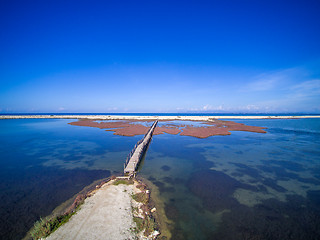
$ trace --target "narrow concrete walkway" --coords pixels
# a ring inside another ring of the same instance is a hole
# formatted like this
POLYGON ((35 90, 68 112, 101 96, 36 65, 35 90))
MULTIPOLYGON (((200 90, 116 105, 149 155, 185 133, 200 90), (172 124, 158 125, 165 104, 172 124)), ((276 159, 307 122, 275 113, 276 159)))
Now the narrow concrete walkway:
POLYGON ((129 173, 129 175, 130 175, 134 174, 147 146, 151 140, 153 135, 153 132, 158 122, 158 120, 156 120, 150 128, 147 133, 144 137, 141 142, 139 140, 139 143, 133 153, 126 166, 125 165, 124 173, 129 173))
POLYGON ((46 239, 51 240, 65 239, 80 240, 97 240, 101 239, 115 240, 136 239, 135 235, 131 230, 136 226, 133 220, 131 205, 131 195, 133 192, 133 185, 124 185, 126 184, 116 185, 108 184, 99 189, 94 195, 86 199, 80 210, 74 215, 71 218, 68 222, 59 228, 46 239))

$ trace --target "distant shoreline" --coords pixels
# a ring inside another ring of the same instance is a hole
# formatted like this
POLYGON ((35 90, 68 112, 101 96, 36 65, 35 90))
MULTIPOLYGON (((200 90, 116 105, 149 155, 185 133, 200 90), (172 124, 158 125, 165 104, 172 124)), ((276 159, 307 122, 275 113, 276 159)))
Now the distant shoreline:
POLYGON ((289 116, 283 115, 275 115, 277 116, 271 115, 268 116, 264 115, 254 115, 250 116, 246 115, 240 116, 242 115, 234 116, 231 115, 227 116, 200 116, 202 115, 196 116, 167 116, 159 115, 161 116, 153 115, 155 116, 147 115, 144 116, 140 115, 97 115, 93 114, 83 115, 61 115, 57 114, 47 115, 44 114, 40 115, 29 115, 0 115, 0 120, 3 119, 85 119, 108 120, 156 120, 154 119, 163 120, 168 120, 168 121, 172 120, 195 121, 208 121, 216 119, 294 119, 305 118, 303 119, 310 118, 320 118, 320 115, 293 115, 289 116))

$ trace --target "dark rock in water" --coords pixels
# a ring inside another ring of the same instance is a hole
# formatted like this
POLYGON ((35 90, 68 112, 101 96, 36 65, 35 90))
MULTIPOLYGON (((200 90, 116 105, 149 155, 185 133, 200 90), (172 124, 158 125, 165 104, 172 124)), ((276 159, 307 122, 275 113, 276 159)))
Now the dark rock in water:
POLYGON ((253 178, 261 178, 261 176, 258 170, 254 168, 253 168, 241 163, 237 163, 231 162, 230 163, 238 167, 237 171, 244 174, 249 176, 253 178))
POLYGON ((153 182, 157 180, 153 177, 150 177, 147 179, 153 182))
POLYGON ((193 166, 195 167, 193 168, 198 170, 202 169, 210 169, 211 167, 215 167, 215 164, 213 162, 204 160, 202 159, 198 159, 198 161, 194 161, 193 166))
POLYGON ((320 181, 316 179, 310 178, 304 178, 300 177, 299 176, 298 181, 305 183, 310 183, 316 185, 320 185, 320 181))
POLYGON ((316 167, 309 169, 309 170, 316 179, 320 180, 320 166, 316 166, 316 167))
POLYGON ((160 192, 163 187, 164 189, 165 184, 163 182, 157 181, 152 182, 160 189, 160 192))
MULTIPOLYGON (((320 191, 308 191, 308 197, 306 199, 298 195, 288 195, 286 203, 275 199, 270 199, 262 201, 262 203, 252 207, 245 206, 237 202, 232 195, 237 188, 243 188, 255 191, 268 191, 261 183, 257 189, 249 185, 243 184, 229 176, 221 172, 215 171, 199 171, 192 175, 187 185, 191 191, 201 199, 205 208, 215 213, 223 209, 229 209, 232 211, 222 214, 222 221, 217 230, 208 236, 207 239, 239 240, 243 239, 264 239, 262 240, 277 239, 285 240, 294 239, 320 239, 320 191)), ((264 184, 271 186, 279 191, 283 191, 278 185, 274 185, 276 181, 266 178, 264 184)))
POLYGON ((175 192, 175 188, 170 186, 171 187, 167 187, 164 183, 159 181, 154 181, 156 182, 152 182, 159 188, 160 194, 166 192, 175 192))
POLYGON ((290 161, 278 160, 264 160, 263 162, 270 165, 271 164, 277 165, 285 169, 293 171, 299 172, 303 170, 304 170, 304 168, 302 164, 290 161))
POLYGON ((181 178, 178 177, 174 179, 175 183, 178 184, 184 184, 185 182, 185 180, 181 178))
POLYGON ((172 169, 168 166, 166 165, 164 165, 160 168, 164 171, 168 171, 172 169))
POLYGON ((264 185, 260 184, 257 186, 259 191, 264 193, 268 193, 268 191, 266 187, 264 185))
POLYGON ((175 182, 171 177, 164 177, 162 178, 164 182, 168 183, 173 185, 175 182))
POLYGON ((166 216, 170 219, 174 220, 178 220, 179 218, 179 212, 177 208, 176 208, 174 204, 165 204, 165 208, 166 216))
POLYGON ((171 192, 171 193, 176 191, 174 187, 166 187, 162 189, 162 192, 171 192))
POLYGON ((237 188, 242 188, 257 191, 255 187, 240 182, 233 178, 228 175, 218 171, 212 170, 202 170, 194 173, 191 177, 187 185, 190 191, 202 199, 205 206, 209 209, 213 211, 217 211, 232 207, 235 207, 239 205, 235 198, 232 197, 232 195, 237 188))
POLYGON ((237 172, 232 172, 231 175, 235 177, 242 177, 245 175, 243 173, 237 172))
POLYGON ((173 227, 175 228, 171 231, 172 237, 171 239, 177 240, 181 240, 190 239, 190 236, 186 236, 186 234, 184 230, 179 226, 175 226, 177 227, 173 227))
POLYGON ((320 191, 318 190, 311 190, 307 191, 307 197, 313 204, 319 208, 320 208, 320 191))
POLYGON ((270 178, 266 178, 262 180, 262 183, 267 186, 279 192, 285 192, 288 191, 284 188, 278 185, 275 180, 274 180, 270 178))
MULTIPOLYGON (((265 165, 261 165, 257 167, 262 171, 275 174, 278 180, 287 180, 294 179, 304 183, 309 183, 317 185, 320 185, 320 183, 319 179, 309 178, 304 178, 295 173, 289 172, 285 169, 288 169, 292 171, 300 171, 300 172, 304 169, 302 165, 297 163, 286 161, 279 161, 271 160, 269 161, 262 161, 267 164, 265 165), (270 164, 278 165, 279 166, 274 166, 270 164)), ((274 186, 269 186, 276 190, 282 192, 284 191, 284 189, 274 184, 271 184, 274 186)), ((316 174, 314 177, 317 178, 316 174)), ((269 181, 269 183, 270 183, 269 179, 267 182, 269 181)), ((270 185, 265 184, 268 186, 270 185)))
POLYGON ((299 175, 297 174, 286 171, 286 169, 282 167, 278 166, 260 165, 258 166, 257 166, 260 170, 265 172, 272 173, 276 176, 278 180, 282 180, 286 181, 291 179, 295 179, 299 178, 299 175))

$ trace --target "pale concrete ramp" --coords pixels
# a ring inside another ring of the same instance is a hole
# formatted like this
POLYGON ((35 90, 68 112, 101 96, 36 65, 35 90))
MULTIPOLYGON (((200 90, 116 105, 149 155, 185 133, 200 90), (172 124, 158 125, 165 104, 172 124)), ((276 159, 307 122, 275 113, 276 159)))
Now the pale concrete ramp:
POLYGON ((125 164, 124 173, 129 175, 134 175, 137 168, 142 158, 142 157, 146 150, 148 145, 152 138, 153 132, 158 122, 158 120, 156 120, 145 135, 144 138, 137 143, 134 148, 130 153, 127 159, 125 164))
POLYGON ((122 184, 117 186, 110 184, 104 186, 92 196, 86 199, 84 203, 75 215, 71 217, 69 221, 54 232, 48 237, 45 239, 52 240, 59 240, 63 239, 74 240, 127 240, 136 239, 136 235, 132 231, 136 226, 133 220, 131 205, 131 195, 133 192, 133 185, 128 185, 122 184))

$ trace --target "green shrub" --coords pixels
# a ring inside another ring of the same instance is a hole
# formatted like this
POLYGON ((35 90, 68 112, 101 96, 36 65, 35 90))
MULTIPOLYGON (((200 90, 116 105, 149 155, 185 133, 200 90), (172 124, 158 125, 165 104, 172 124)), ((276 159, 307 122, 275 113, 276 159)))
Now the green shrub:
POLYGON ((43 219, 41 218, 35 223, 33 228, 30 233, 33 239, 39 239, 45 237, 46 237, 53 232, 62 225, 69 221, 70 217, 75 213, 73 211, 73 213, 61 215, 62 216, 57 216, 50 219, 47 218, 43 219))
POLYGON ((148 205, 149 199, 149 195, 143 192, 141 192, 139 193, 133 194, 132 197, 135 201, 140 202, 146 205, 147 203, 148 205))
POLYGON ((144 236, 148 236, 155 231, 156 227, 156 224, 154 219, 149 216, 145 216, 145 218, 133 217, 133 219, 136 224, 136 231, 137 233, 143 231, 144 235, 144 236))
POLYGON ((145 230, 144 235, 147 236, 148 236, 155 231, 156 227, 156 224, 154 219, 148 216, 146 216, 145 225, 145 230))
POLYGON ((114 185, 118 185, 122 184, 129 185, 133 184, 133 181, 132 180, 120 179, 118 180, 117 180, 112 184, 114 185))
POLYGON ((138 232, 142 231, 144 228, 144 219, 137 217, 133 217, 134 222, 136 223, 137 229, 138 232))

